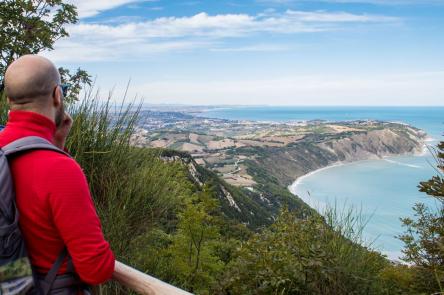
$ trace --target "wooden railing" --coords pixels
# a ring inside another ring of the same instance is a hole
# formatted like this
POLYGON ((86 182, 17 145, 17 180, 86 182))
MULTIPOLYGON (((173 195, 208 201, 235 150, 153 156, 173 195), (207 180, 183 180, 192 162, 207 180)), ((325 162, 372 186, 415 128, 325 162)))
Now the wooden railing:
POLYGON ((124 264, 120 262, 116 261, 115 264, 115 270, 113 278, 122 285, 140 294, 147 295, 192 295, 190 293, 168 284, 160 280, 139 271, 124 264))
MULTIPOLYGON (((193 295, 193 294, 168 284, 160 280, 139 271, 124 264, 120 262, 116 261, 115 266, 114 279, 124 286, 140 294, 147 295, 193 295)), ((433 293, 430 295, 444 295, 444 292, 438 292, 437 293, 433 293)))

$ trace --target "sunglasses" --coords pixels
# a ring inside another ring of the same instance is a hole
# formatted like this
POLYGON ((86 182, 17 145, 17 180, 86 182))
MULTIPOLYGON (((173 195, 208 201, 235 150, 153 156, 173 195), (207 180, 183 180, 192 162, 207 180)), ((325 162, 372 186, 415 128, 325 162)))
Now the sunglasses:
MULTIPOLYGON (((71 86, 71 85, 67 83, 62 83, 64 84, 59 84, 56 86, 60 86, 61 89, 64 97, 66 97, 69 89, 71 86)), ((3 80, 0 84, 0 91, 3 91, 5 87, 4 88, 4 83, 3 80)))

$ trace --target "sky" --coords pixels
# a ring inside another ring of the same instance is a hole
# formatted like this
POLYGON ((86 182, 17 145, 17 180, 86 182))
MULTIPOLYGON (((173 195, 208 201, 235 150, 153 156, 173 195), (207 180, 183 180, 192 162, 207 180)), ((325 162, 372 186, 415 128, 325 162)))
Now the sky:
POLYGON ((444 105, 444 0, 208 0, 204 1, 182 0, 70 0, 78 9, 79 23, 66 27, 71 37, 58 40, 53 51, 42 53, 60 66, 85 69, 93 76, 103 97, 111 90, 115 100, 121 100, 127 84, 129 83, 128 97, 143 98, 145 103, 158 104, 227 105, 444 105))

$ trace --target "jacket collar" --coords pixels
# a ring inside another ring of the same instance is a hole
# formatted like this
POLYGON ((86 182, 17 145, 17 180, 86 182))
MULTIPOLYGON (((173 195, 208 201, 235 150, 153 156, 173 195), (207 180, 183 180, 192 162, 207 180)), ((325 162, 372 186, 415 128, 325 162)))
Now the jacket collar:
POLYGON ((15 135, 20 138, 26 136, 38 136, 50 141, 53 142, 54 135, 56 130, 56 127, 54 122, 48 118, 40 114, 34 112, 28 111, 10 111, 7 124, 3 132, 7 132, 15 135))

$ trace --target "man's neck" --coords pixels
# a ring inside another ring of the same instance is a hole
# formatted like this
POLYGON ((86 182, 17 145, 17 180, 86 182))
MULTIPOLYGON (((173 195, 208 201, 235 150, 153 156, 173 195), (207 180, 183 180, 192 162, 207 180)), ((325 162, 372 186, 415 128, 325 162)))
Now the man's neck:
POLYGON ((21 105, 10 105, 10 111, 26 111, 36 113, 43 116, 47 118, 53 122, 55 122, 55 116, 52 111, 42 109, 37 107, 21 105))

